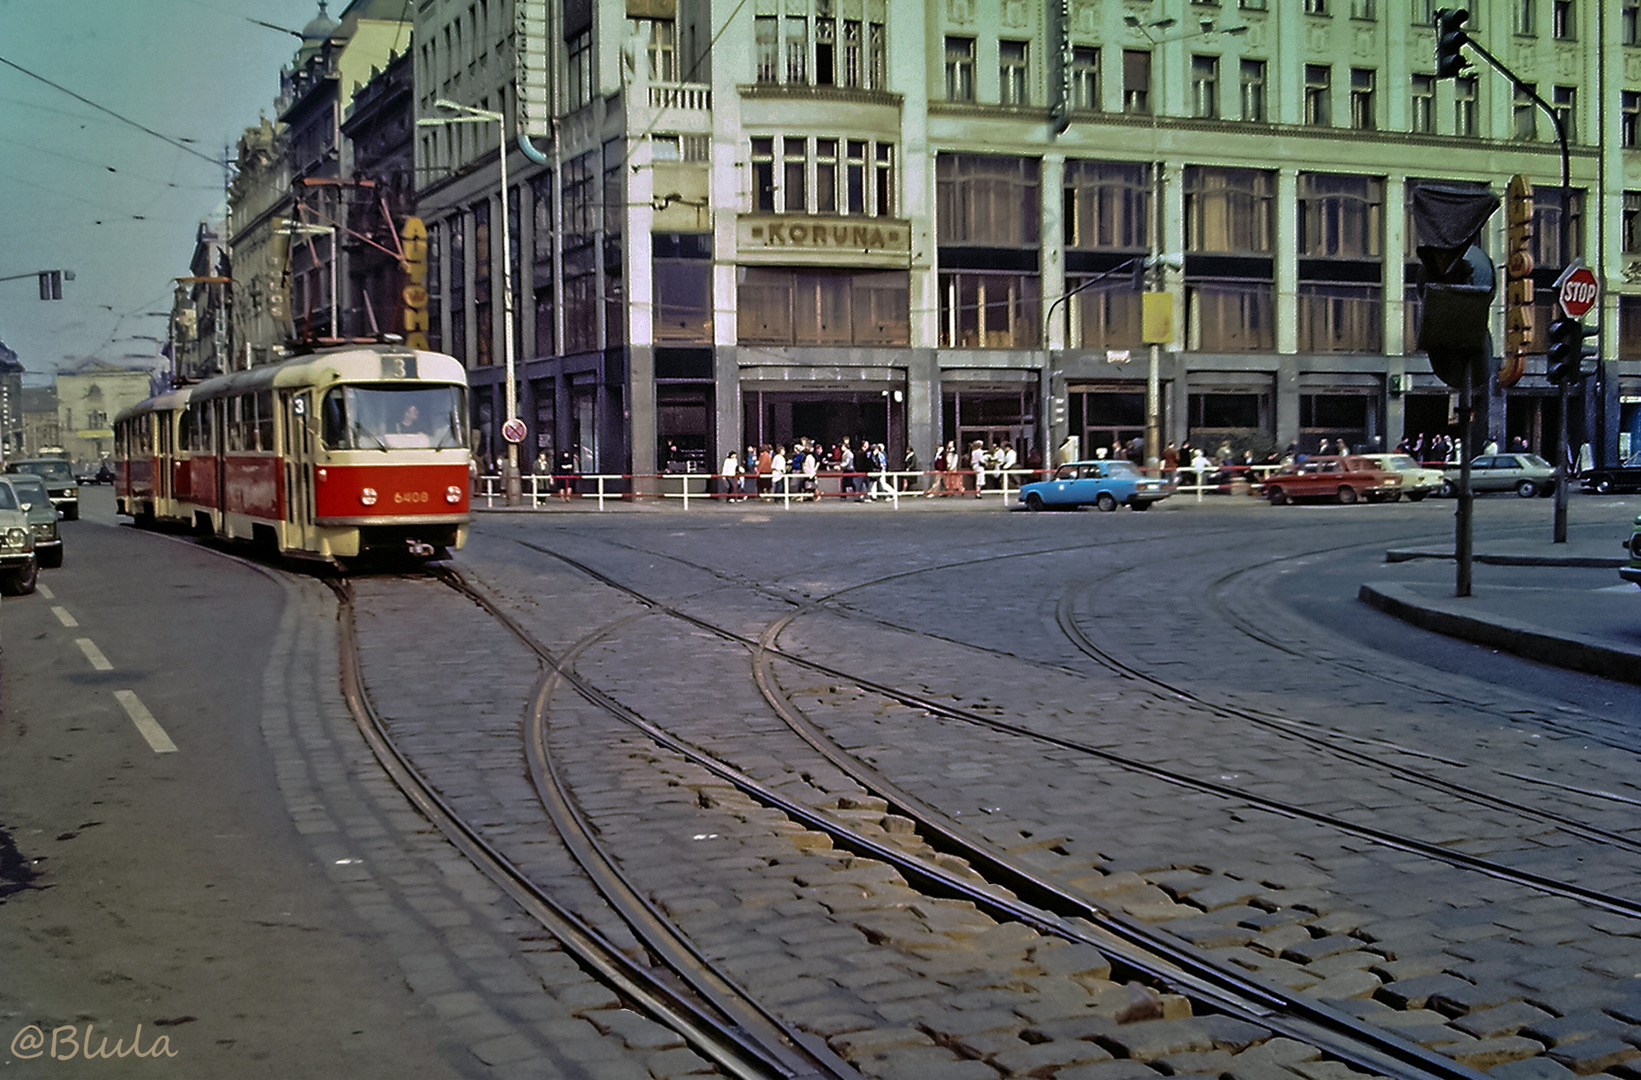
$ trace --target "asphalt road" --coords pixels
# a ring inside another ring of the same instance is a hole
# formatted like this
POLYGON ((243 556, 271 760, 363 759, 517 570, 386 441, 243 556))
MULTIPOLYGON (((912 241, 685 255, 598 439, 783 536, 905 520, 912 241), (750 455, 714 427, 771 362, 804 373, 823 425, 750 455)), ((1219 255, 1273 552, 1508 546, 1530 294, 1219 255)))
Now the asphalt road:
POLYGON ((430 1014, 327 876, 282 793, 263 733, 265 680, 285 609, 284 588, 258 570, 174 539, 114 524, 111 488, 86 488, 82 520, 63 523, 65 567, 42 573, 37 595, 3 599, 0 698, 0 915, 0 1075, 137 1075, 132 1061, 85 1063, 84 1048, 171 1054, 153 1075, 177 1077, 456 1076, 470 1059, 428 1034, 430 1014), (152 716, 160 753, 140 730, 120 698, 152 716), (43 1046, 30 1045, 30 1028, 42 1033, 43 1046))

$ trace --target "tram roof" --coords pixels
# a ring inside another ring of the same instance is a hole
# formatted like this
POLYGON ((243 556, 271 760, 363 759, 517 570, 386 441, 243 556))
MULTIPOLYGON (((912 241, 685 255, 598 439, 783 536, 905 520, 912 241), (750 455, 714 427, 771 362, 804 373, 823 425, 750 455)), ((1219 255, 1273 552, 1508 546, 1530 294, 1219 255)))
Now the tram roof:
POLYGON ((145 413, 178 410, 186 407, 196 386, 184 386, 175 388, 150 397, 141 402, 121 410, 114 418, 114 423, 118 424, 129 417, 145 413))
POLYGON ((325 387, 337 382, 424 381, 467 385, 466 369, 458 361, 445 354, 390 345, 364 345, 327 349, 242 371, 217 376, 193 386, 194 397, 207 398, 268 388, 325 387))

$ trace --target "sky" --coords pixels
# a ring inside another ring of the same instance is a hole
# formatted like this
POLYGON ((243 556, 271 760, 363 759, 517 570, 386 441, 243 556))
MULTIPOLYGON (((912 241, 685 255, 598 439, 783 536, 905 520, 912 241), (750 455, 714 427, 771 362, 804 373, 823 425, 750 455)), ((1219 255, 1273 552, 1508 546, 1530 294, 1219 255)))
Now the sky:
MULTIPOLYGON (((173 278, 186 275, 200 221, 222 221, 225 209, 223 156, 261 113, 273 114, 280 74, 301 43, 296 35, 256 24, 255 19, 297 32, 318 14, 318 0, 0 0, 0 278, 26 273, 27 278, 0 282, 0 338, 26 368, 25 385, 47 385, 55 371, 89 358, 136 368, 164 367, 157 350, 165 335, 173 278), (35 271, 72 270, 60 301, 40 301, 35 271), (54 89, 18 68, 59 85, 54 89)), ((336 18, 346 0, 331 0, 328 11, 336 18)))

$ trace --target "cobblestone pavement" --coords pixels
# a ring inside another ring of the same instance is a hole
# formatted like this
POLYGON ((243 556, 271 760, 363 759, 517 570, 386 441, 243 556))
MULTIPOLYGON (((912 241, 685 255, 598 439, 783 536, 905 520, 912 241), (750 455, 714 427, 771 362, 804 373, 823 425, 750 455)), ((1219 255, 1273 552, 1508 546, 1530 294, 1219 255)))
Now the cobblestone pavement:
MULTIPOLYGON (((511 536, 586 560, 641 591, 749 635, 809 604, 782 636, 781 647, 854 674, 1079 739, 1232 787, 1626 896, 1637 896, 1633 818, 1638 772, 1633 752, 1612 750, 1623 721, 1494 685, 1379 678, 1374 656, 1349 638, 1295 617, 1281 600, 1283 553, 1396 543, 1446 526, 1441 516, 1387 512, 1353 516, 1342 536, 1332 516, 1195 518, 1125 515, 896 520, 649 522, 487 523, 463 559, 488 586, 517 604, 537 603, 535 626, 564 637, 607 617, 615 592, 592 604, 541 604, 538 585, 562 591, 565 567, 506 539, 511 536), (1286 736, 1282 723, 1421 770, 1623 834, 1605 843, 1493 806, 1479 805, 1286 736), (1189 690, 1189 697, 1122 676, 1073 648, 1058 620, 1065 612, 1114 659, 1189 690), (1216 706, 1260 710, 1277 720, 1275 729, 1216 706)), ((1549 1076, 1629 1068, 1641 1009, 1641 927, 1629 919, 1224 797, 1196 792, 1032 741, 951 722, 783 663, 781 682, 817 724, 903 786, 1113 907, 1158 923, 1214 954, 1349 1008, 1496 1075, 1549 1076)), ((588 675, 634 709, 716 729, 717 750, 745 770, 813 788, 815 800, 854 798, 836 777, 780 752, 767 708, 750 695, 746 652, 677 622, 652 615, 585 657, 588 675)), ((732 887, 710 910, 748 906, 732 887)))

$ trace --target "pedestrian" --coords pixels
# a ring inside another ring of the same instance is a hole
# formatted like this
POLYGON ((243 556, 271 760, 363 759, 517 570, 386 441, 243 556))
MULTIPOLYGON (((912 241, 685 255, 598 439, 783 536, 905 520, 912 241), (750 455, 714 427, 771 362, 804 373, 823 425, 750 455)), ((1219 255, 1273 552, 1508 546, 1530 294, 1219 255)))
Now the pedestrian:
POLYGON ((1177 473, 1180 460, 1179 450, 1175 443, 1169 442, 1164 449, 1163 456, 1164 478, 1171 478, 1177 473))
POLYGON ((561 451, 558 458, 556 484, 560 501, 569 502, 573 493, 578 460, 577 449, 568 447, 561 451))
POLYGON ((819 496, 817 480, 819 467, 819 460, 818 449, 813 446, 805 446, 801 470, 803 475, 802 488, 808 501, 819 501, 819 496))
POLYGON ((853 474, 856 464, 855 456, 849 439, 845 437, 840 444, 838 464, 838 470, 841 474, 840 483, 840 497, 847 499, 855 490, 855 478, 853 474))
POLYGON ((985 446, 982 440, 974 440, 970 447, 969 464, 974 474, 975 486, 975 498, 982 498, 985 484, 987 467, 985 446))
POLYGON ((788 462, 785 444, 777 444, 771 458, 770 472, 772 493, 779 495, 788 495, 787 476, 787 468, 788 462))
POLYGON ((902 465, 902 472, 907 475, 902 475, 900 486, 902 491, 916 491, 921 478, 916 475, 919 471, 919 463, 916 453, 912 446, 908 443, 902 465))
POLYGON ((739 461, 735 453, 732 449, 726 455, 722 462, 721 473, 723 493, 726 503, 735 501, 737 490, 737 477, 740 470, 739 461))
POLYGON ((759 449, 757 460, 757 491, 760 496, 771 494, 773 490, 773 453, 770 444, 762 444, 759 449))
POLYGON ((946 459, 943 447, 938 444, 934 449, 931 459, 931 469, 932 475, 930 485, 924 493, 924 497, 931 497, 943 493, 945 486, 946 459))

